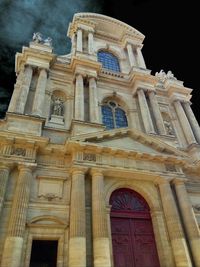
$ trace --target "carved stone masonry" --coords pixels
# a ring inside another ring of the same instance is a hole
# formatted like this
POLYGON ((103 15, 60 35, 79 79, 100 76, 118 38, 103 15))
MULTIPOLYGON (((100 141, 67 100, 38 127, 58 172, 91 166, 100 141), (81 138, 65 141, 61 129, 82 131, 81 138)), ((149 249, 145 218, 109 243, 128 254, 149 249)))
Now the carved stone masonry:
POLYGON ((11 155, 24 156, 26 155, 26 149, 22 148, 12 148, 11 153, 11 155))

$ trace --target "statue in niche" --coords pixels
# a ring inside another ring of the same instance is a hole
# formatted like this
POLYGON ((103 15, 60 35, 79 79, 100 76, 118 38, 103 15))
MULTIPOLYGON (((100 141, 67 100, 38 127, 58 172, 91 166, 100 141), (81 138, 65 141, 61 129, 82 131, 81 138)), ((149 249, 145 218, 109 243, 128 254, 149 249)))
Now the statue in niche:
POLYGON ((63 116, 63 102, 64 102, 61 98, 55 97, 57 98, 53 99, 53 104, 52 115, 63 116))
POLYGON ((170 135, 174 135, 174 131, 170 122, 166 120, 164 120, 164 124, 166 131, 167 134, 170 135))

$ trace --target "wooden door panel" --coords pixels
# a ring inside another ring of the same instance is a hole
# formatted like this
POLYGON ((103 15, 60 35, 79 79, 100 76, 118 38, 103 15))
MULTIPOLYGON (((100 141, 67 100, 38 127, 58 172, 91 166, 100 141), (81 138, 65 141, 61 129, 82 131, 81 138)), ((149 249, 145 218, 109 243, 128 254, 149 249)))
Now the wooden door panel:
POLYGON ((130 224, 129 219, 123 218, 112 218, 111 222, 112 238, 113 250, 114 266, 117 267, 135 267, 134 264, 133 257, 132 244, 132 240, 130 230, 130 224))

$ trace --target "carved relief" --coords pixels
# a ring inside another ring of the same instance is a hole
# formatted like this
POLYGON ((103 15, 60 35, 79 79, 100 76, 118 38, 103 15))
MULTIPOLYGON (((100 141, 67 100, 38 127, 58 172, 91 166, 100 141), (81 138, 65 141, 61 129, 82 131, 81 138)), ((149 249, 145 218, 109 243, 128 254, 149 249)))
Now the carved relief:
POLYGON ((173 164, 165 164, 166 170, 167 171, 172 172, 176 172, 177 171, 175 165, 173 164))
POLYGON ((12 148, 11 153, 11 155, 24 156, 26 155, 26 149, 22 148, 14 148, 16 147, 12 148))
POLYGON ((83 160, 88 161, 94 161, 95 163, 96 159, 96 155, 94 154, 84 153, 83 156, 83 160))

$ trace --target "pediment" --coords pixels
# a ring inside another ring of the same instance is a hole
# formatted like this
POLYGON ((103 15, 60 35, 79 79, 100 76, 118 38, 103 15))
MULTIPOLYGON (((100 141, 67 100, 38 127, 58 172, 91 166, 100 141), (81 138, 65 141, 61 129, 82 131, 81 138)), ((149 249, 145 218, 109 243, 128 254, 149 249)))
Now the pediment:
POLYGON ((113 149, 117 149, 127 151, 134 151, 139 153, 143 153, 157 155, 171 155, 179 157, 188 157, 187 154, 175 148, 170 145, 159 140, 155 137, 145 134, 137 130, 131 130, 123 128, 124 129, 116 129, 97 133, 87 134, 82 135, 71 138, 71 140, 77 141, 81 141, 81 143, 85 142, 89 145, 93 144, 101 147, 113 149))

